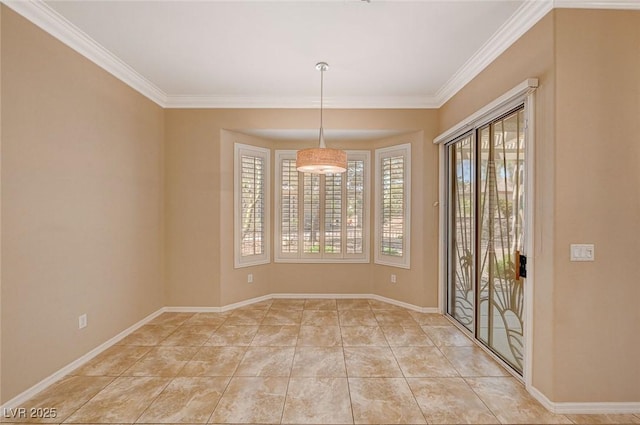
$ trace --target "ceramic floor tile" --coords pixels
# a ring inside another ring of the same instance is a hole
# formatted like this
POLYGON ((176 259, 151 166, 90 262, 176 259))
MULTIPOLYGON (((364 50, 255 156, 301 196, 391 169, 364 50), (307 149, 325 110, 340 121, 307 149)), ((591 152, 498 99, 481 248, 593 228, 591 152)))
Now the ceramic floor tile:
POLYGON ((225 325, 260 325, 265 317, 267 310, 236 310, 225 320, 225 325))
POLYGON ((425 419, 405 379, 399 378, 349 378, 349 383, 354 420, 355 424, 426 424, 425 419))
POLYGON ((289 377, 291 370, 295 351, 295 347, 249 347, 244 356, 235 373, 236 376, 273 377, 289 377))
POLYGON ((293 377, 347 377, 343 351, 341 347, 298 347, 296 350, 291 375, 293 377))
POLYGON ((304 310, 337 310, 337 303, 335 299, 306 299, 304 305, 304 310))
POLYGON ((182 325, 168 337, 159 343, 159 345, 166 346, 201 346, 208 341, 211 336, 218 326, 205 325, 193 326, 182 325))
POLYGON ((375 311, 374 309, 374 314, 377 321, 381 326, 417 326, 417 322, 413 318, 407 311, 397 311, 381 310, 375 311))
POLYGON ((311 326, 339 326, 338 313, 337 311, 325 310, 304 310, 303 313, 301 324, 311 326))
POLYGON ((591 425, 604 424, 640 424, 640 418, 638 415, 628 414, 567 414, 566 416, 575 424, 587 424, 591 425))
POLYGON ((142 358, 131 367, 124 372, 122 376, 143 376, 172 377, 177 375, 185 365, 189 362, 199 349, 198 347, 154 347, 142 358))
POLYGON ((282 424, 353 424, 348 382, 346 378, 291 378, 289 382, 282 420, 282 424))
POLYGON ((280 423, 287 389, 288 378, 279 378, 269 377, 265 378, 235 377, 230 382, 225 392, 219 402, 210 420, 211 423, 240 423, 273 424, 280 423))
POLYGON ((451 323, 444 315, 432 313, 422 313, 414 311, 409 311, 409 313, 413 318, 419 325, 434 326, 451 326, 451 323))
POLYGON ((227 319, 228 315, 224 315, 220 313, 196 313, 188 320, 183 324, 186 326, 219 326, 223 324, 227 319))
POLYGON ((364 299, 337 299, 337 306, 338 310, 371 310, 370 304, 369 304, 368 300, 364 299))
POLYGON ((180 372, 179 376, 189 377, 212 376, 233 376, 245 353, 246 347, 222 346, 208 346, 202 347, 184 367, 180 372))
POLYGON ((186 321, 190 319, 195 313, 173 312, 166 312, 161 314, 149 322, 148 324, 153 325, 163 325, 178 326, 182 324, 186 321))
POLYGON ((177 329, 177 326, 157 325, 144 325, 121 340, 116 344, 121 345, 152 346, 156 345, 166 338, 177 329))
POLYGON ((474 346, 466 347, 445 346, 440 348, 441 351, 462 376, 468 377, 479 376, 510 376, 509 373, 480 348, 474 346))
POLYGON ((418 326, 382 326, 381 328, 385 336, 387 341, 390 346, 434 346, 433 342, 428 337, 424 331, 418 326))
POLYGON ((286 310, 290 311, 303 310, 305 305, 306 299, 274 299, 271 305, 271 310, 286 310))
POLYGON ((531 423, 544 424, 571 423, 569 419, 562 415, 553 414, 549 412, 526 392, 524 388, 514 377, 480 377, 478 378, 464 378, 474 391, 502 423, 515 424, 531 423))
POLYGON ((407 381, 426 419, 429 424, 499 424, 498 420, 462 378, 409 378, 407 381))
POLYGON ((393 352, 405 377, 455 377, 459 376, 457 371, 440 351, 435 347, 392 347, 393 352))
POLYGON ((249 346, 258 330, 259 326, 255 325, 229 325, 225 323, 225 324, 221 326, 213 333, 211 337, 204 345, 207 346, 249 346))
POLYGON ((402 372, 390 348, 386 347, 344 347, 344 352, 348 377, 403 377, 402 372))
POLYGON ((230 379, 229 377, 202 377, 198 378, 188 377, 179 377, 171 381, 168 385, 145 411, 136 423, 206 423, 212 414, 230 379))
POLYGON ((60 423, 85 403, 110 384, 115 379, 112 377, 68 376, 50 386, 12 411, 3 410, 2 421, 34 423, 41 423, 45 422, 60 423), (39 409, 56 409, 47 411, 52 417, 43 417, 47 415, 37 415, 39 409), (35 414, 31 409, 36 409, 35 414), (18 409, 25 409, 24 412, 18 409))
POLYGON ((169 383, 171 379, 154 377, 119 377, 74 413, 66 422, 71 423, 134 423, 138 418, 169 383))
POLYGON ((339 320, 341 326, 377 326, 379 325, 375 318, 373 312, 369 310, 340 310, 339 313, 339 320))
POLYGON ((461 331, 454 326, 422 326, 422 328, 437 347, 446 346, 472 346, 474 343, 461 331))
POLYGON ((72 372, 71 375, 94 376, 118 376, 130 367, 147 353, 152 348, 148 346, 138 346, 116 345, 106 350, 81 367, 72 372))
POLYGON ((341 329, 343 344, 345 346, 388 346, 387 341, 380 327, 356 326, 342 326, 341 329))
POLYGON ((298 310, 274 310, 272 307, 267 313, 262 323, 264 325, 300 325, 303 313, 302 309, 298 310))
POLYGON ((301 326, 298 338, 298 346, 342 346, 342 341, 340 327, 336 326, 301 326))
POLYGON ((295 346, 297 342, 299 330, 299 326, 291 325, 261 325, 259 328, 251 344, 253 346, 295 346))

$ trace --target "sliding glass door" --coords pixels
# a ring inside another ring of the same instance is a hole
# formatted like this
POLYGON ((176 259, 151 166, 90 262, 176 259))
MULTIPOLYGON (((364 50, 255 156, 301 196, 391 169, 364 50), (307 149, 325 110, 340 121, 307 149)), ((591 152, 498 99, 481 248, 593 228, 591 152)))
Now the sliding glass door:
POLYGON ((481 342, 521 374, 523 367, 524 343, 523 329, 524 307, 524 264, 525 212, 525 140, 524 107, 522 106, 458 138, 447 145, 448 231, 448 313, 470 331, 481 342))

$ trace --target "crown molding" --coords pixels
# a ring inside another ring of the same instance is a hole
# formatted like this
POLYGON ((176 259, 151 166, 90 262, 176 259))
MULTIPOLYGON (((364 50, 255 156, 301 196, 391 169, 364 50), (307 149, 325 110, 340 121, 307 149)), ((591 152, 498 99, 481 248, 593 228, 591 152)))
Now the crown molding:
MULTIPOLYGON (((306 97, 292 97, 288 98, 276 97, 175 95, 168 95, 158 87, 63 17, 42 0, 0 0, 4 4, 71 48, 76 51, 160 106, 166 108, 318 108, 317 99, 306 97)), ((553 8, 632 9, 640 10, 640 2, 636 0, 527 0, 499 30, 432 96, 364 97, 344 97, 327 99, 325 106, 332 109, 422 109, 439 108, 450 99, 553 8)))
POLYGON ((159 105, 165 107, 167 95, 160 89, 115 55, 99 44, 41 0, 1 0, 11 9, 77 52, 159 105))
POLYGON ((514 14, 508 21, 504 23, 492 37, 473 55, 463 65, 442 87, 436 94, 438 101, 438 107, 442 106, 492 62, 553 8, 553 3, 549 0, 527 0, 514 14))
POLYGON ((554 8, 574 8, 597 9, 619 9, 640 10, 640 2, 637 0, 602 0, 598 1, 582 0, 554 0, 554 8))
MULTIPOLYGON (((272 97, 238 96, 173 96, 169 95, 164 106, 168 108, 276 108, 290 108, 294 109, 319 108, 319 99, 315 97, 272 97)), ((363 96, 355 97, 330 97, 324 99, 324 109, 427 109, 439 107, 437 99, 431 96, 375 97, 363 96)))

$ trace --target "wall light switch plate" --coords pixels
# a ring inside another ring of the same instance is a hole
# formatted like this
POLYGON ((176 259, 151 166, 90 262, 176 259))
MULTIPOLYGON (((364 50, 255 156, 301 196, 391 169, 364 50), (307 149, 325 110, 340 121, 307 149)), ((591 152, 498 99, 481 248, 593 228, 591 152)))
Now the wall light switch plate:
POLYGON ((570 249, 570 260, 579 262, 586 261, 595 261, 595 249, 594 244, 571 244, 570 249))

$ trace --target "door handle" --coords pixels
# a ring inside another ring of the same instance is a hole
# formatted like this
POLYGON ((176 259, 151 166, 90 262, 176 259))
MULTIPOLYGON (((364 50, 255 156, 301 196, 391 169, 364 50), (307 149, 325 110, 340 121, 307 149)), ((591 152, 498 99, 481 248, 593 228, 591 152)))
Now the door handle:
POLYGON ((518 281, 521 277, 526 279, 527 275, 527 257, 519 252, 521 251, 515 251, 515 280, 518 281))

